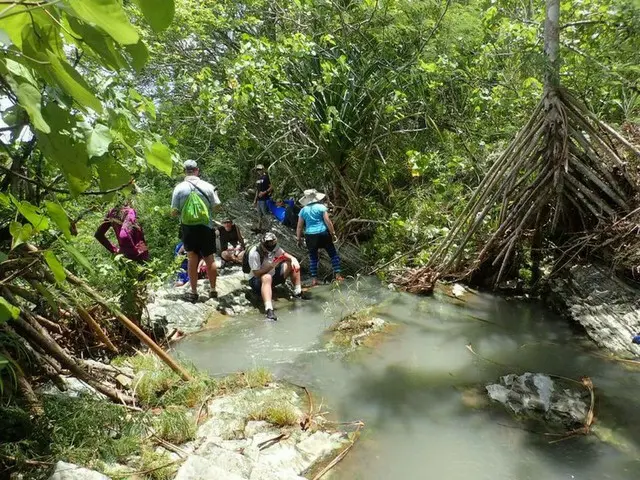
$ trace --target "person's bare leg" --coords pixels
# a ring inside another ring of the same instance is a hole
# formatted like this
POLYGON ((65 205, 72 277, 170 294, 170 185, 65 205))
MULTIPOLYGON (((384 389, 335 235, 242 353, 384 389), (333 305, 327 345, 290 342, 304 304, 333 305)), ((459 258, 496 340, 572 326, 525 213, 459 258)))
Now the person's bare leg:
POLYGON ((242 264, 245 252, 243 251, 241 251, 241 252, 236 255, 235 255, 234 259, 238 264, 242 264))
POLYGON ((213 255, 206 256, 204 259, 207 269, 207 274, 209 279, 211 291, 216 289, 217 274, 217 270, 214 257, 213 255))
POLYGON ((232 262, 234 261, 232 253, 226 250, 221 253, 221 258, 227 262, 232 262))
POLYGON ((266 274, 261 276, 261 294, 263 301, 265 305, 265 309, 272 309, 272 275, 266 274))
POLYGON ((193 293, 197 294, 198 269, 199 261, 199 256, 197 252, 187 252, 188 266, 187 270, 189 277, 189 282, 193 293))
POLYGON ((282 271, 283 277, 286 279, 290 277, 292 282, 294 286, 294 295, 298 296, 302 293, 301 279, 301 275, 300 270, 294 271, 288 263, 284 263, 282 271))

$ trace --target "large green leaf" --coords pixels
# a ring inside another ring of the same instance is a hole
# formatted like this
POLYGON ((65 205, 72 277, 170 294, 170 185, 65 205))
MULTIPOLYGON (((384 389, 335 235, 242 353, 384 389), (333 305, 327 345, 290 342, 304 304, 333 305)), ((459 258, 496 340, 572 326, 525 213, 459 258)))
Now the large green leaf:
POLYGON ((165 145, 159 142, 156 142, 149 146, 144 154, 149 165, 153 166, 162 172, 168 175, 172 175, 173 162, 171 152, 165 145))
POLYGON ((90 47, 100 62, 108 68, 116 71, 127 66, 127 62, 120 52, 119 45, 117 47, 112 38, 106 35, 101 31, 69 15, 68 19, 69 25, 74 32, 81 37, 83 42, 90 47))
POLYGON ((175 7, 174 0, 136 0, 146 19, 154 31, 159 32, 167 28, 171 23, 173 19, 175 11, 175 7))
POLYGON ((86 130, 85 135, 87 147, 87 150, 89 157, 100 157, 109 151, 109 147, 113 140, 110 130, 108 127, 102 124, 98 124, 92 129, 86 130))
POLYGON ((32 236, 33 232, 33 227, 29 224, 25 224, 23 225, 18 222, 11 222, 9 229, 10 233, 12 237, 12 249, 25 242, 32 236))
POLYGON ((20 84, 19 84, 15 91, 19 103, 25 110, 29 116, 34 127, 39 130, 45 133, 49 133, 51 131, 49 126, 41 115, 41 94, 34 86, 25 82, 20 84))
POLYGON ((138 42, 139 38, 138 32, 130 23, 123 9, 120 1, 116 0, 67 0, 68 3, 79 18, 88 23, 97 26, 106 32, 116 41, 121 44, 134 44, 138 42))
POLYGON ((68 253, 72 255, 76 262, 85 268, 87 271, 92 272, 94 270, 92 266, 85 256, 70 243, 61 241, 59 243, 66 249, 68 253))
POLYGON ((12 15, 3 16, 0 20, 0 27, 8 36, 11 41, 18 49, 22 49, 22 31, 26 25, 30 23, 31 20, 29 16, 25 11, 28 7, 24 5, 14 5, 11 11, 12 15))
POLYGON ((58 259, 52 251, 46 250, 43 255, 46 262, 53 274, 56 282, 61 283, 66 279, 66 274, 64 268, 58 259))
POLYGON ((21 201, 19 202, 12 197, 17 208, 20 214, 24 216, 31 224, 36 232, 45 230, 48 228, 49 224, 48 220, 45 216, 41 215, 37 207, 27 201, 21 201))
POLYGON ((75 127, 75 120, 70 113, 51 101, 43 110, 43 116, 52 129, 50 134, 38 133, 38 144, 48 160, 55 162, 62 171, 69 184, 72 195, 76 195, 84 191, 90 186, 92 179, 92 171, 89 165, 86 144, 68 133, 75 127))
POLYGON ((105 156, 99 159, 95 162, 98 172, 99 184, 101 190, 109 190, 123 185, 127 183, 131 180, 131 175, 127 169, 114 159, 106 154, 105 156))
POLYGON ((66 238, 69 239, 71 236, 70 228, 71 226, 68 216, 63 208, 60 204, 53 202, 49 201, 45 201, 45 206, 49 217, 57 226, 66 238))
POLYGON ((147 62, 149 57, 149 53, 147 48, 143 41, 139 41, 138 43, 125 46, 126 50, 131 57, 131 65, 138 73, 143 69, 147 62))
POLYGON ((102 112, 102 106, 99 100, 95 96, 89 86, 79 73, 69 65, 66 61, 49 50, 47 54, 53 76, 62 89, 77 101, 81 106, 91 108, 99 113, 102 112))
POLYGON ((2 297, 0 297, 0 324, 4 323, 11 319, 14 319, 18 317, 20 313, 20 309, 12 305, 8 302, 2 297))

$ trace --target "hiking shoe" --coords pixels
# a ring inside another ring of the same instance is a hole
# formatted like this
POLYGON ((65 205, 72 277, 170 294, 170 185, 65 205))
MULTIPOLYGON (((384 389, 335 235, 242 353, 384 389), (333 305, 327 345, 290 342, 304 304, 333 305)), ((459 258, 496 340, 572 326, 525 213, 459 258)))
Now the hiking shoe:
POLYGON ((303 290, 302 292, 301 292, 297 294, 292 294, 292 298, 295 300, 304 300, 308 298, 308 297, 303 290))
POLYGON ((218 294, 216 290, 215 289, 211 289, 209 292, 209 298, 213 299, 217 299, 218 298, 218 294))
POLYGON ((191 292, 187 292, 184 297, 185 301, 192 303, 197 303, 199 297, 198 293, 191 292))
POLYGON ((277 317, 274 312, 273 309, 270 309, 266 310, 266 319, 273 321, 277 321, 277 317))

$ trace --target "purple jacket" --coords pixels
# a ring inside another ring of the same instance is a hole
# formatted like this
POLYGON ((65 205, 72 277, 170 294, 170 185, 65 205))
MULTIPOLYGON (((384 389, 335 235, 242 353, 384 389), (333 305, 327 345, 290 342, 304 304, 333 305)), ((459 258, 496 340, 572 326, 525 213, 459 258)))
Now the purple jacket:
POLYGON ((115 208, 109 211, 107 215, 95 233, 95 238, 108 250, 115 254, 119 253, 131 260, 141 262, 148 260, 149 256, 148 250, 142 229, 138 224, 136 218, 136 212, 132 207, 125 206, 120 208, 115 208), (109 228, 113 228, 118 244, 118 248, 107 239, 106 234, 109 228))

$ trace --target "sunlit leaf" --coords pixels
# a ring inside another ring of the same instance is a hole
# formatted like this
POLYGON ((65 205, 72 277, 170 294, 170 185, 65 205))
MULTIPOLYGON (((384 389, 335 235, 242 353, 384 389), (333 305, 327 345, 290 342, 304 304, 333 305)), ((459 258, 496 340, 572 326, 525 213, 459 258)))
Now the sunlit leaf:
POLYGON ((109 151, 109 147, 113 139, 110 131, 108 127, 102 124, 97 124, 94 128, 87 131, 85 135, 87 146, 87 150, 89 157, 100 157, 109 151))
POLYGON ((79 18, 88 23, 99 27, 106 32, 116 41, 121 44, 134 44, 138 42, 139 38, 138 33, 128 20, 120 1, 116 0, 67 0, 67 2, 79 18))
POLYGON ((0 297, 0 324, 7 322, 8 320, 17 318, 20 313, 20 309, 12 305, 8 302, 2 297, 0 297))
POLYGON ((24 216, 31 224, 35 231, 39 231, 46 230, 49 225, 48 219, 44 216, 40 214, 38 208, 27 201, 14 201, 14 205, 15 204, 20 214, 24 216))
POLYGON ((66 279, 66 274, 64 268, 58 259, 52 251, 48 250, 43 253, 44 258, 46 262, 53 274, 56 282, 61 283, 66 279))
POLYGON ((54 202, 48 201, 44 201, 49 218, 53 221, 67 239, 71 237, 70 227, 71 225, 68 216, 63 208, 60 204, 54 202))
POLYGON ((28 7, 24 5, 14 5, 11 11, 12 15, 6 15, 0 18, 0 27, 7 35, 11 41, 18 49, 22 49, 22 31, 26 25, 30 23, 31 20, 29 16, 25 11, 28 7))
POLYGON ((10 233, 12 237, 12 249, 27 241, 32 236, 33 232, 33 228, 31 224, 22 224, 18 222, 11 222, 9 229, 10 233))
POLYGON ((73 17, 68 17, 69 25, 74 32, 81 37, 83 42, 91 48, 95 52, 96 56, 104 65, 113 70, 117 70, 127 67, 127 63, 119 49, 119 45, 115 44, 112 38, 95 28, 73 17))
POLYGON ((173 162, 171 152, 165 145, 159 142, 156 142, 146 149, 145 156, 149 165, 153 166, 162 172, 170 176, 172 172, 173 162))
POLYGON ((25 110, 29 116, 34 127, 39 130, 45 133, 49 133, 51 131, 49 126, 41 115, 41 93, 32 85, 26 82, 18 85, 17 89, 15 91, 19 103, 25 110))

